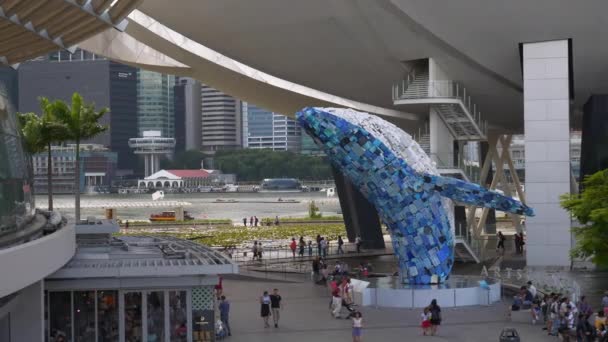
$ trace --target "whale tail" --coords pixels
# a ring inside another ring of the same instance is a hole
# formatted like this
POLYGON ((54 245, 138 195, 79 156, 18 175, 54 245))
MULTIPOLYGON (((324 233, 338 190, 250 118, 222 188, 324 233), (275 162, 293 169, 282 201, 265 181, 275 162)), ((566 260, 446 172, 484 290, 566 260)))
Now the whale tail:
POLYGON ((533 209, 514 199, 503 195, 495 191, 489 190, 479 185, 454 178, 431 175, 424 175, 424 180, 432 190, 438 192, 441 196, 449 198, 457 202, 481 207, 485 207, 516 214, 530 216, 534 216, 533 209))

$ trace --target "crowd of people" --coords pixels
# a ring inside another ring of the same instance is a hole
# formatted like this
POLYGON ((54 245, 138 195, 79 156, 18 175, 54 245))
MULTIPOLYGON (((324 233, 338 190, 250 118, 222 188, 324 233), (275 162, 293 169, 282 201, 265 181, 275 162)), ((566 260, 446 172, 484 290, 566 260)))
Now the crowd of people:
POLYGON ((606 291, 601 303, 601 308, 595 312, 584 296, 581 296, 575 304, 569 296, 559 293, 540 294, 530 281, 527 286, 521 286, 519 293, 515 296, 511 309, 516 311, 522 309, 530 309, 532 324, 539 322, 545 322, 542 329, 547 331, 548 335, 558 336, 564 341, 576 340, 578 342, 608 342, 608 325, 606 319, 608 315, 608 291, 606 291))
MULTIPOLYGON (((525 242, 525 238, 523 232, 520 232, 513 235, 514 242, 515 254, 523 254, 525 242)), ((504 255, 505 251, 505 246, 506 236, 500 231, 498 231, 497 236, 497 247, 496 245, 497 254, 504 255)))
MULTIPOLYGON (((257 227, 260 225, 264 225, 264 223, 259 220, 257 216, 251 216, 248 220, 245 216, 242 220, 244 228, 245 227, 249 226, 250 227, 257 227)), ((275 216, 275 218, 273 222, 272 219, 267 219, 265 223, 266 226, 270 226, 273 224, 277 226, 281 225, 280 224, 279 216, 275 216)))

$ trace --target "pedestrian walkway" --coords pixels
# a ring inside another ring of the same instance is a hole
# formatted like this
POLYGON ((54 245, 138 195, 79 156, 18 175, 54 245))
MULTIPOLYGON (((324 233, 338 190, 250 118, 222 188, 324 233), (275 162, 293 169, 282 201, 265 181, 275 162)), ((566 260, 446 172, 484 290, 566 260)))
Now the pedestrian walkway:
MULTIPOLYGON (((331 318, 328 307, 330 298, 326 288, 308 283, 265 282, 249 278, 244 280, 238 279, 227 279, 224 283, 224 292, 232 303, 230 320, 233 334, 227 341, 255 342, 259 341, 288 342, 313 341, 351 341, 351 320, 331 318), (279 328, 264 328, 260 313, 259 296, 266 290, 271 290, 276 287, 280 289, 284 305, 279 328)), ((522 336, 522 341, 555 341, 555 339, 545 335, 538 325, 534 326, 525 323, 507 322, 507 305, 499 304, 488 307, 470 307, 454 309, 443 308, 443 322, 439 330, 439 337, 421 336, 419 317, 421 311, 406 309, 391 309, 361 308, 364 320, 363 341, 497 341, 501 330, 507 326, 514 326, 522 336)))

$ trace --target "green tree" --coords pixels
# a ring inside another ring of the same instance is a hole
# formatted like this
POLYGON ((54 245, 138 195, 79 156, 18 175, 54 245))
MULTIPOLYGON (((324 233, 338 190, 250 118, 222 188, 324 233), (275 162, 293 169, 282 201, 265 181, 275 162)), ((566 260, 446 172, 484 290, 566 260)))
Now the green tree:
POLYGON ((604 267, 608 266, 608 168, 585 178, 583 182, 584 189, 580 194, 572 195, 564 195, 560 198, 562 207, 569 211, 573 217, 577 219, 584 226, 572 228, 576 238, 576 245, 571 252, 572 257, 591 258, 596 265, 604 267))
POLYGON ((54 115, 54 108, 59 104, 56 102, 51 102, 43 96, 40 100, 41 116, 31 113, 18 113, 18 119, 21 127, 20 131, 26 150, 31 154, 41 153, 47 151, 47 158, 48 210, 53 210, 52 164, 52 155, 51 144, 65 140, 67 136, 67 131, 66 126, 59 122, 54 115))
POLYGON ((67 138, 76 143, 75 174, 75 220, 78 224, 80 217, 80 141, 91 138, 107 130, 107 126, 101 125, 98 121, 105 115, 108 110, 104 108, 97 112, 93 103, 86 104, 79 93, 74 92, 70 108, 64 101, 56 101, 58 105, 54 107, 54 114, 58 121, 64 124, 67 129, 67 138))
POLYGON ((188 150, 177 154, 175 156, 172 160, 165 159, 161 160, 161 168, 166 169, 201 169, 201 162, 204 158, 204 154, 198 150, 188 150))
POLYGON ((215 156, 215 163, 218 169, 225 173, 233 173, 237 174, 238 179, 244 181, 259 181, 265 178, 276 178, 285 177, 309 180, 331 179, 332 175, 329 163, 325 158, 303 155, 287 151, 274 151, 266 149, 245 149, 241 150, 226 150, 218 151, 215 156))

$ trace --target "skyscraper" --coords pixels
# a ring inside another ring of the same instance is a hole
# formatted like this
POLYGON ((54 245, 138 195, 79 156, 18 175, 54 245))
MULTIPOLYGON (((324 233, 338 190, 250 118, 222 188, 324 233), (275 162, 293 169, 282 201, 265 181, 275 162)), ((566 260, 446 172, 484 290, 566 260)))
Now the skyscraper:
POLYGON ((150 71, 139 69, 137 72, 137 109, 138 131, 140 137, 144 131, 160 131, 163 137, 175 137, 174 94, 175 76, 162 74, 150 71))
POLYGON ((82 50, 78 50, 73 55, 63 50, 22 64, 18 67, 19 85, 19 103, 18 107, 21 112, 29 112, 40 113, 39 97, 43 96, 52 99, 61 99, 69 103, 74 92, 81 92, 86 102, 93 102, 98 110, 107 106, 110 111, 99 121, 109 127, 107 131, 92 139, 84 142, 102 144, 118 154, 118 162, 117 169, 122 170, 133 170, 136 165, 132 152, 128 146, 128 139, 137 132, 137 118, 136 114, 137 94, 136 82, 137 69, 111 61, 82 50))
POLYGON ((234 98, 206 85, 201 85, 201 117, 202 121, 201 130, 201 150, 206 153, 213 154, 219 150, 240 148, 242 144, 242 129, 241 106, 240 100, 234 98))
POLYGON ((175 152, 179 152, 187 150, 201 149, 201 87, 199 82, 193 79, 184 77, 177 78, 177 80, 174 91, 175 138, 176 142, 175 152))
POLYGON ((243 146, 248 148, 259 149, 267 148, 267 149, 299 152, 302 146, 301 139, 302 134, 301 129, 295 121, 284 116, 258 107, 254 105, 245 102, 242 104, 243 120, 244 123, 243 128, 243 146))

